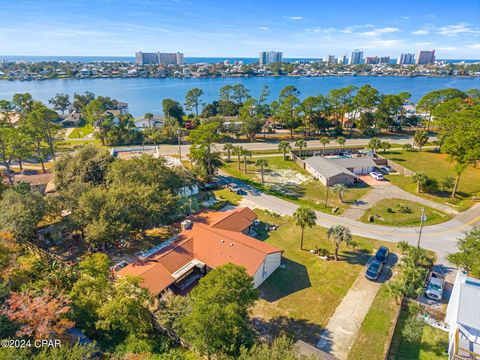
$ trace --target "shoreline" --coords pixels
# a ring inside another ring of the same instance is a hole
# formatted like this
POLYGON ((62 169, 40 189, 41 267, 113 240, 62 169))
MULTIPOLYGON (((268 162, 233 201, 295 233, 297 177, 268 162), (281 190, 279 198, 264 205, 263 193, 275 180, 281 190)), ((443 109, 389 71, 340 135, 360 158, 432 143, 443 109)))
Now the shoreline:
POLYGON ((176 79, 180 80, 201 79, 215 79, 258 78, 346 78, 350 77, 353 78, 357 77, 396 78, 435 78, 458 79, 473 79, 480 78, 480 75, 425 75, 421 74, 417 75, 391 75, 355 74, 356 75, 351 74, 347 75, 250 75, 228 76, 183 77, 151 76, 107 76, 109 77, 101 76, 77 77, 61 77, 38 79, 8 79, 0 78, 0 81, 11 82, 25 82, 38 81, 61 80, 88 80, 111 79, 176 79))

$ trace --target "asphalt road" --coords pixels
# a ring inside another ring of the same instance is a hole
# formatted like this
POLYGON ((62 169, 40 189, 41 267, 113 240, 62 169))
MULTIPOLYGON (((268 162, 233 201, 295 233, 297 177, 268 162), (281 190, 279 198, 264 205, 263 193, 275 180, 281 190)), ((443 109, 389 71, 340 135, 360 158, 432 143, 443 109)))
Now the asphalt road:
MULTIPOLYGON (((438 263, 442 264, 449 265, 445 260, 445 256, 450 253, 456 251, 456 244, 458 239, 464 237, 464 232, 470 230, 475 226, 480 226, 480 202, 468 210, 460 214, 454 218, 444 223, 433 225, 423 227, 421 239, 421 247, 431 250, 437 253, 438 257, 438 263)), ((342 217, 332 215, 316 211, 318 225, 328 228, 332 226, 340 224, 349 227, 351 231, 354 235, 390 242, 406 241, 410 244, 416 246, 419 238, 419 227, 392 227, 365 223, 342 217)), ((249 203, 253 206, 274 211, 282 215, 292 215, 298 207, 298 205, 271 195, 268 195, 248 186, 240 181, 224 175, 221 176, 225 182, 236 182, 249 192, 244 196, 244 203, 248 205, 249 203)))
MULTIPOLYGON (((278 145, 279 141, 274 139, 263 139, 259 136, 257 142, 240 142, 233 144, 252 151, 259 150, 278 150, 278 145)), ((392 144, 412 144, 412 138, 408 136, 397 136, 395 137, 381 138, 383 142, 384 140, 392 144)), ((179 151, 179 145, 159 145, 159 150, 162 155, 176 155, 179 151)), ((344 146, 352 146, 367 145, 371 138, 356 138, 354 139, 347 139, 344 146)), ((319 140, 307 140, 307 147, 321 147, 319 140)), ((189 144, 182 144, 181 147, 182 156, 185 156, 189 152, 190 146, 189 144)), ((135 148, 135 149, 142 148, 142 146, 136 146, 132 147, 118 147, 117 149, 126 151, 135 148)), ((214 149, 218 151, 223 151, 224 144, 215 144, 214 149)), ((155 147, 150 145, 145 147, 145 149, 153 150, 155 147)), ((338 145, 332 140, 328 147, 338 145)), ((294 140, 291 143, 292 149, 294 146, 294 140)), ((430 139, 434 141, 434 138, 430 139)))

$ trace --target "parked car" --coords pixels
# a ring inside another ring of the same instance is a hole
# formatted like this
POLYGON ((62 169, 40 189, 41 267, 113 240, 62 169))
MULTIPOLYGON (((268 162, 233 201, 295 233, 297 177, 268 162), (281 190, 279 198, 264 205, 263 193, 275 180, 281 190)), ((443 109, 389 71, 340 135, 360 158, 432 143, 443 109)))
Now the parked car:
POLYGON ((379 261, 377 262, 385 263, 387 259, 389 254, 389 250, 387 247, 383 246, 381 246, 377 251, 375 255, 375 260, 379 261))
POLYGON ((441 301, 443 293, 444 285, 444 279, 442 275, 435 272, 431 272, 429 280, 427 284, 427 287, 425 291, 425 296, 433 300, 440 301, 441 301))
POLYGON ((234 183, 231 183, 227 185, 227 187, 230 191, 235 193, 237 194, 241 192, 241 190, 240 186, 234 183))
POLYGON ((374 171, 369 173, 370 177, 371 177, 376 180, 384 180, 383 176, 380 172, 376 172, 374 171))
POLYGON ((383 264, 380 262, 376 260, 374 260, 369 266, 366 271, 365 273, 365 277, 370 280, 372 281, 376 281, 378 278, 380 274, 383 267, 383 264))
POLYGON ((379 171, 382 172, 382 173, 387 175, 391 173, 393 169, 391 167, 384 165, 380 165, 382 166, 378 166, 379 171))
POLYGON ((12 170, 5 170, 7 169, 3 170, 4 175, 14 175, 18 173, 12 170))

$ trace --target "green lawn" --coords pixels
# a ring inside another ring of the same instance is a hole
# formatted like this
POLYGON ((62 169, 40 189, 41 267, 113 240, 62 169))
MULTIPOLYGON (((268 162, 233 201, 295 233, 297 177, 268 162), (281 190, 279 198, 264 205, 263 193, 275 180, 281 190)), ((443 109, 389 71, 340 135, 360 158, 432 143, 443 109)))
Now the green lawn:
POLYGON ((213 192, 216 198, 220 200, 224 200, 229 202, 234 205, 238 205, 242 198, 241 196, 232 192, 227 189, 223 189, 221 190, 217 190, 213 192))
MULTIPOLYGON (((447 177, 455 177, 454 164, 447 159, 447 155, 433 152, 433 151, 412 152, 406 151, 390 151, 384 154, 382 152, 381 155, 413 171, 422 173, 439 181, 443 180, 447 177)), ((458 206, 461 211, 465 210, 472 206, 473 202, 469 197, 480 194, 480 168, 468 167, 461 176, 456 199, 451 199, 448 192, 440 192, 436 194, 428 194, 422 193, 418 195, 440 203, 449 203, 458 206)), ((412 193, 416 193, 416 184, 412 183, 410 178, 402 175, 392 175, 387 177, 392 183, 412 193)))
MULTIPOLYGON (((370 257, 370 253, 383 243, 369 239, 354 237, 358 245, 354 252, 351 247, 341 247, 340 258, 338 262, 331 260, 327 261, 322 259, 306 250, 300 250, 300 229, 294 225, 290 217, 273 217, 260 210, 256 210, 260 220, 272 223, 281 224, 278 229, 270 232, 265 241, 279 247, 284 250, 284 259, 285 269, 279 268, 259 287, 262 297, 256 304, 252 312, 256 323, 262 334, 275 337, 282 333, 287 333, 295 339, 302 339, 316 345, 322 330, 370 257)), ((317 226, 305 230, 304 249, 325 248, 332 254, 334 247, 333 243, 326 238, 326 229, 317 226)))
POLYGON ((425 213, 427 217, 426 221, 423 223, 426 225, 431 225, 447 221, 451 218, 451 216, 435 209, 430 208, 418 203, 400 199, 384 199, 374 204, 374 206, 366 211, 361 218, 361 221, 368 223, 370 214, 374 217, 374 223, 389 226, 416 226, 420 224, 421 208, 425 208, 425 213))
POLYGON ((72 139, 77 138, 83 138, 88 135, 94 132, 94 128, 91 124, 87 124, 82 127, 75 128, 68 136, 68 138, 72 139))
POLYGON ((374 300, 371 307, 364 320, 359 331, 357 338, 349 354, 348 359, 357 360, 357 359, 374 360, 383 360, 388 350, 388 340, 394 329, 396 315, 399 306, 394 297, 389 293, 386 285, 382 285, 374 300))
POLYGON ((284 161, 282 156, 276 157, 265 157, 269 165, 264 172, 283 170, 290 170, 311 179, 299 185, 295 184, 279 183, 269 183, 262 187, 260 171, 255 165, 256 158, 249 159, 247 163, 247 170, 245 173, 243 161, 240 162, 240 169, 239 171, 237 159, 232 158, 232 162, 225 162, 222 168, 222 170, 236 178, 246 181, 251 185, 277 196, 300 205, 305 205, 320 211, 331 213, 333 209, 336 209, 335 214, 340 214, 346 209, 355 201, 367 193, 370 189, 369 187, 360 185, 353 187, 349 187, 343 198, 344 202, 341 202, 338 196, 329 191, 328 203, 325 207, 326 187, 318 181, 312 179, 310 174, 303 169, 295 162, 288 159, 284 161))
POLYGON ((409 315, 407 311, 402 309, 395 330, 391 348, 388 357, 389 360, 405 360, 409 359, 432 360, 440 360, 449 358, 444 352, 448 345, 448 333, 442 331, 425 324, 423 327, 422 337, 420 341, 410 343, 403 339, 401 333, 405 322, 409 315))

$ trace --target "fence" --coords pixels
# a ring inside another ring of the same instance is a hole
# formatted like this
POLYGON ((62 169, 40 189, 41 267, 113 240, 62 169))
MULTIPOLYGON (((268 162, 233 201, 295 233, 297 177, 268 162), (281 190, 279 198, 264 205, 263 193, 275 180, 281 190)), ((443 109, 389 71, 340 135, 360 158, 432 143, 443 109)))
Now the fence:
POLYGON ((383 160, 387 162, 384 164, 380 164, 380 163, 376 161, 378 165, 387 165, 394 169, 397 172, 407 176, 411 176, 415 175, 415 172, 408 169, 389 159, 385 158, 380 155, 377 154, 378 159, 376 160, 383 160))
POLYGON ((386 346, 387 351, 385 353, 384 360, 388 360, 395 331, 403 305, 404 305, 404 297, 402 297, 401 301, 400 299, 400 304, 397 308, 395 316, 395 321, 391 329, 387 343, 387 348, 386 346))

